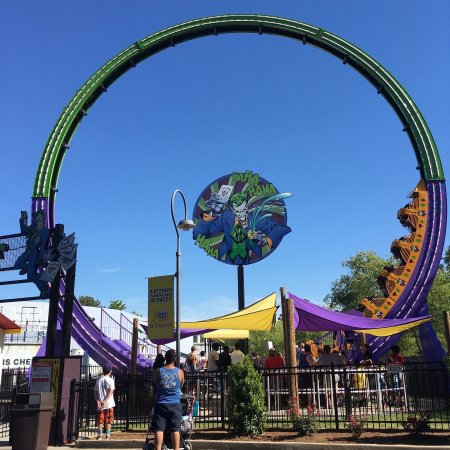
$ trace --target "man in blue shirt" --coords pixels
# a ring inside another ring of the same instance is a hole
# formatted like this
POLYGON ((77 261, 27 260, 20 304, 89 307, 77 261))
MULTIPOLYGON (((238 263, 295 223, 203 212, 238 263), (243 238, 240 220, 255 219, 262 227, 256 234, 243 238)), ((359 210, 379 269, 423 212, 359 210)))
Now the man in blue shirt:
POLYGON ((154 415, 152 426, 155 436, 155 450, 162 450, 164 432, 167 427, 171 431, 173 448, 175 450, 179 450, 180 440, 180 429, 182 417, 182 408, 180 400, 181 389, 184 383, 184 375, 183 371, 175 367, 176 353, 173 349, 166 351, 165 358, 166 362, 165 366, 155 370, 153 378, 156 388, 156 393, 154 415))

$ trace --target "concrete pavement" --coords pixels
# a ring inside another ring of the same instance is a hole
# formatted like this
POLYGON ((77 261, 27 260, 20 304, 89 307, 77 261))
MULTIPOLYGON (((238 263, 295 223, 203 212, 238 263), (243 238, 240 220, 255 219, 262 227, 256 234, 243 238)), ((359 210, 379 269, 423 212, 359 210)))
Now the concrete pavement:
MULTIPOLYGON (((278 442, 246 441, 208 440, 196 440, 190 441, 194 450, 246 450, 250 449, 267 450, 290 450, 294 449, 313 450, 394 450, 421 450, 424 446, 406 445, 397 445, 393 446, 389 445, 371 444, 344 444, 322 443, 278 442)), ((120 440, 104 441, 80 440, 76 442, 75 447, 85 449, 118 449, 127 450, 142 449, 144 442, 141 440, 120 440)), ((426 450, 450 450, 450 446, 427 446, 426 450)))
MULTIPOLYGON (((422 450, 424 446, 416 445, 397 445, 393 446, 389 445, 371 444, 345 444, 297 442, 230 441, 226 440, 203 440, 197 439, 191 441, 193 450, 246 450, 250 449, 261 450, 293 450, 297 449, 310 450, 412 450, 422 450)), ((56 447, 50 446, 47 450, 58 450, 79 448, 88 450, 101 449, 116 449, 129 450, 142 449, 144 443, 142 439, 136 440, 122 440, 100 441, 84 439, 80 440, 73 444, 62 447, 56 447)), ((0 450, 13 450, 7 440, 0 438, 0 450)), ((426 450, 450 450, 450 446, 427 446, 426 450)))

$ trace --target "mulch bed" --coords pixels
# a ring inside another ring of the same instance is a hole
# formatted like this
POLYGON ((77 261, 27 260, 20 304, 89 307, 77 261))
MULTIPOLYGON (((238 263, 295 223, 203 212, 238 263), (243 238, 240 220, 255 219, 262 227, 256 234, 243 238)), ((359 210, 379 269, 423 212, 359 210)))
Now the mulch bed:
MULTIPOLYGON (((247 437, 237 437, 226 431, 213 431, 203 430, 200 432, 194 432, 191 439, 214 440, 256 441, 269 442, 284 442, 345 443, 353 444, 357 442, 363 444, 396 445, 415 445, 420 447, 424 447, 432 445, 450 445, 450 434, 448 431, 444 432, 432 432, 417 436, 413 436, 404 432, 388 430, 384 431, 365 431, 358 440, 354 440, 348 431, 341 431, 341 432, 322 430, 312 436, 299 437, 295 432, 287 430, 285 431, 281 430, 267 431, 261 436, 247 437)), ((140 439, 145 440, 145 433, 139 432, 113 432, 113 438, 118 439, 140 439)))

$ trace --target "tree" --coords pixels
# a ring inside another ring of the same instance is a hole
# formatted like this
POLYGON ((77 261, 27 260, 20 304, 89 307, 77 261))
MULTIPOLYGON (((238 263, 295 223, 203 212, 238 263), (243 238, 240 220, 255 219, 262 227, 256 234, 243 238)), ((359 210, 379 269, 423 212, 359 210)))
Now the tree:
POLYGON ((90 296, 80 296, 78 299, 81 305, 84 306, 102 307, 101 302, 98 300, 97 300, 90 296))
MULTIPOLYGON (((395 264, 394 259, 383 259, 371 251, 366 252, 362 251, 343 262, 343 266, 351 270, 332 283, 331 293, 326 296, 324 301, 328 306, 342 310, 354 309, 362 298, 370 296, 380 297, 384 296, 377 283, 377 277, 384 266, 395 264)), ((444 326, 442 316, 442 311, 450 309, 450 246, 444 253, 443 263, 439 268, 428 296, 429 313, 432 317, 432 324, 440 341, 445 344, 444 326)), ((399 344, 405 356, 421 354, 417 328, 414 328, 403 333, 399 344)))
POLYGON ((122 300, 118 300, 111 300, 109 305, 108 307, 109 309, 124 310, 126 309, 126 305, 122 300))
POLYGON ((257 352, 261 355, 265 356, 268 353, 267 342, 270 341, 273 343, 273 347, 278 350, 283 351, 284 347, 283 328, 283 321, 279 318, 276 322, 274 328, 270 331, 250 331, 249 342, 249 352, 257 352))
POLYGON ((324 303, 332 309, 346 310, 355 309, 362 298, 371 296, 376 297, 383 297, 384 295, 377 283, 377 277, 385 266, 394 264, 394 259, 382 259, 372 251, 361 251, 342 263, 342 266, 349 269, 349 273, 340 277, 340 278, 332 283, 331 289, 331 293, 325 297, 324 303))
POLYGON ((444 259, 445 263, 438 270, 432 287, 428 296, 429 313, 432 317, 432 325, 442 343, 446 343, 443 316, 442 312, 450 310, 450 246, 446 252, 446 256, 444 259))
POLYGON ((444 264, 443 268, 444 266, 449 272, 450 264, 450 247, 448 247, 444 252, 444 258, 443 256, 444 264))

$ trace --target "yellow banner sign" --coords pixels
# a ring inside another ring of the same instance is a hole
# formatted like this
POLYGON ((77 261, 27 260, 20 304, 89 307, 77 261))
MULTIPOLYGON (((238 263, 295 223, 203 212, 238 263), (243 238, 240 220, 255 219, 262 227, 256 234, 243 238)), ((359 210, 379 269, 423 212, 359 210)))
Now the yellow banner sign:
POLYGON ((148 338, 170 338, 174 336, 174 275, 151 277, 148 280, 148 338))

